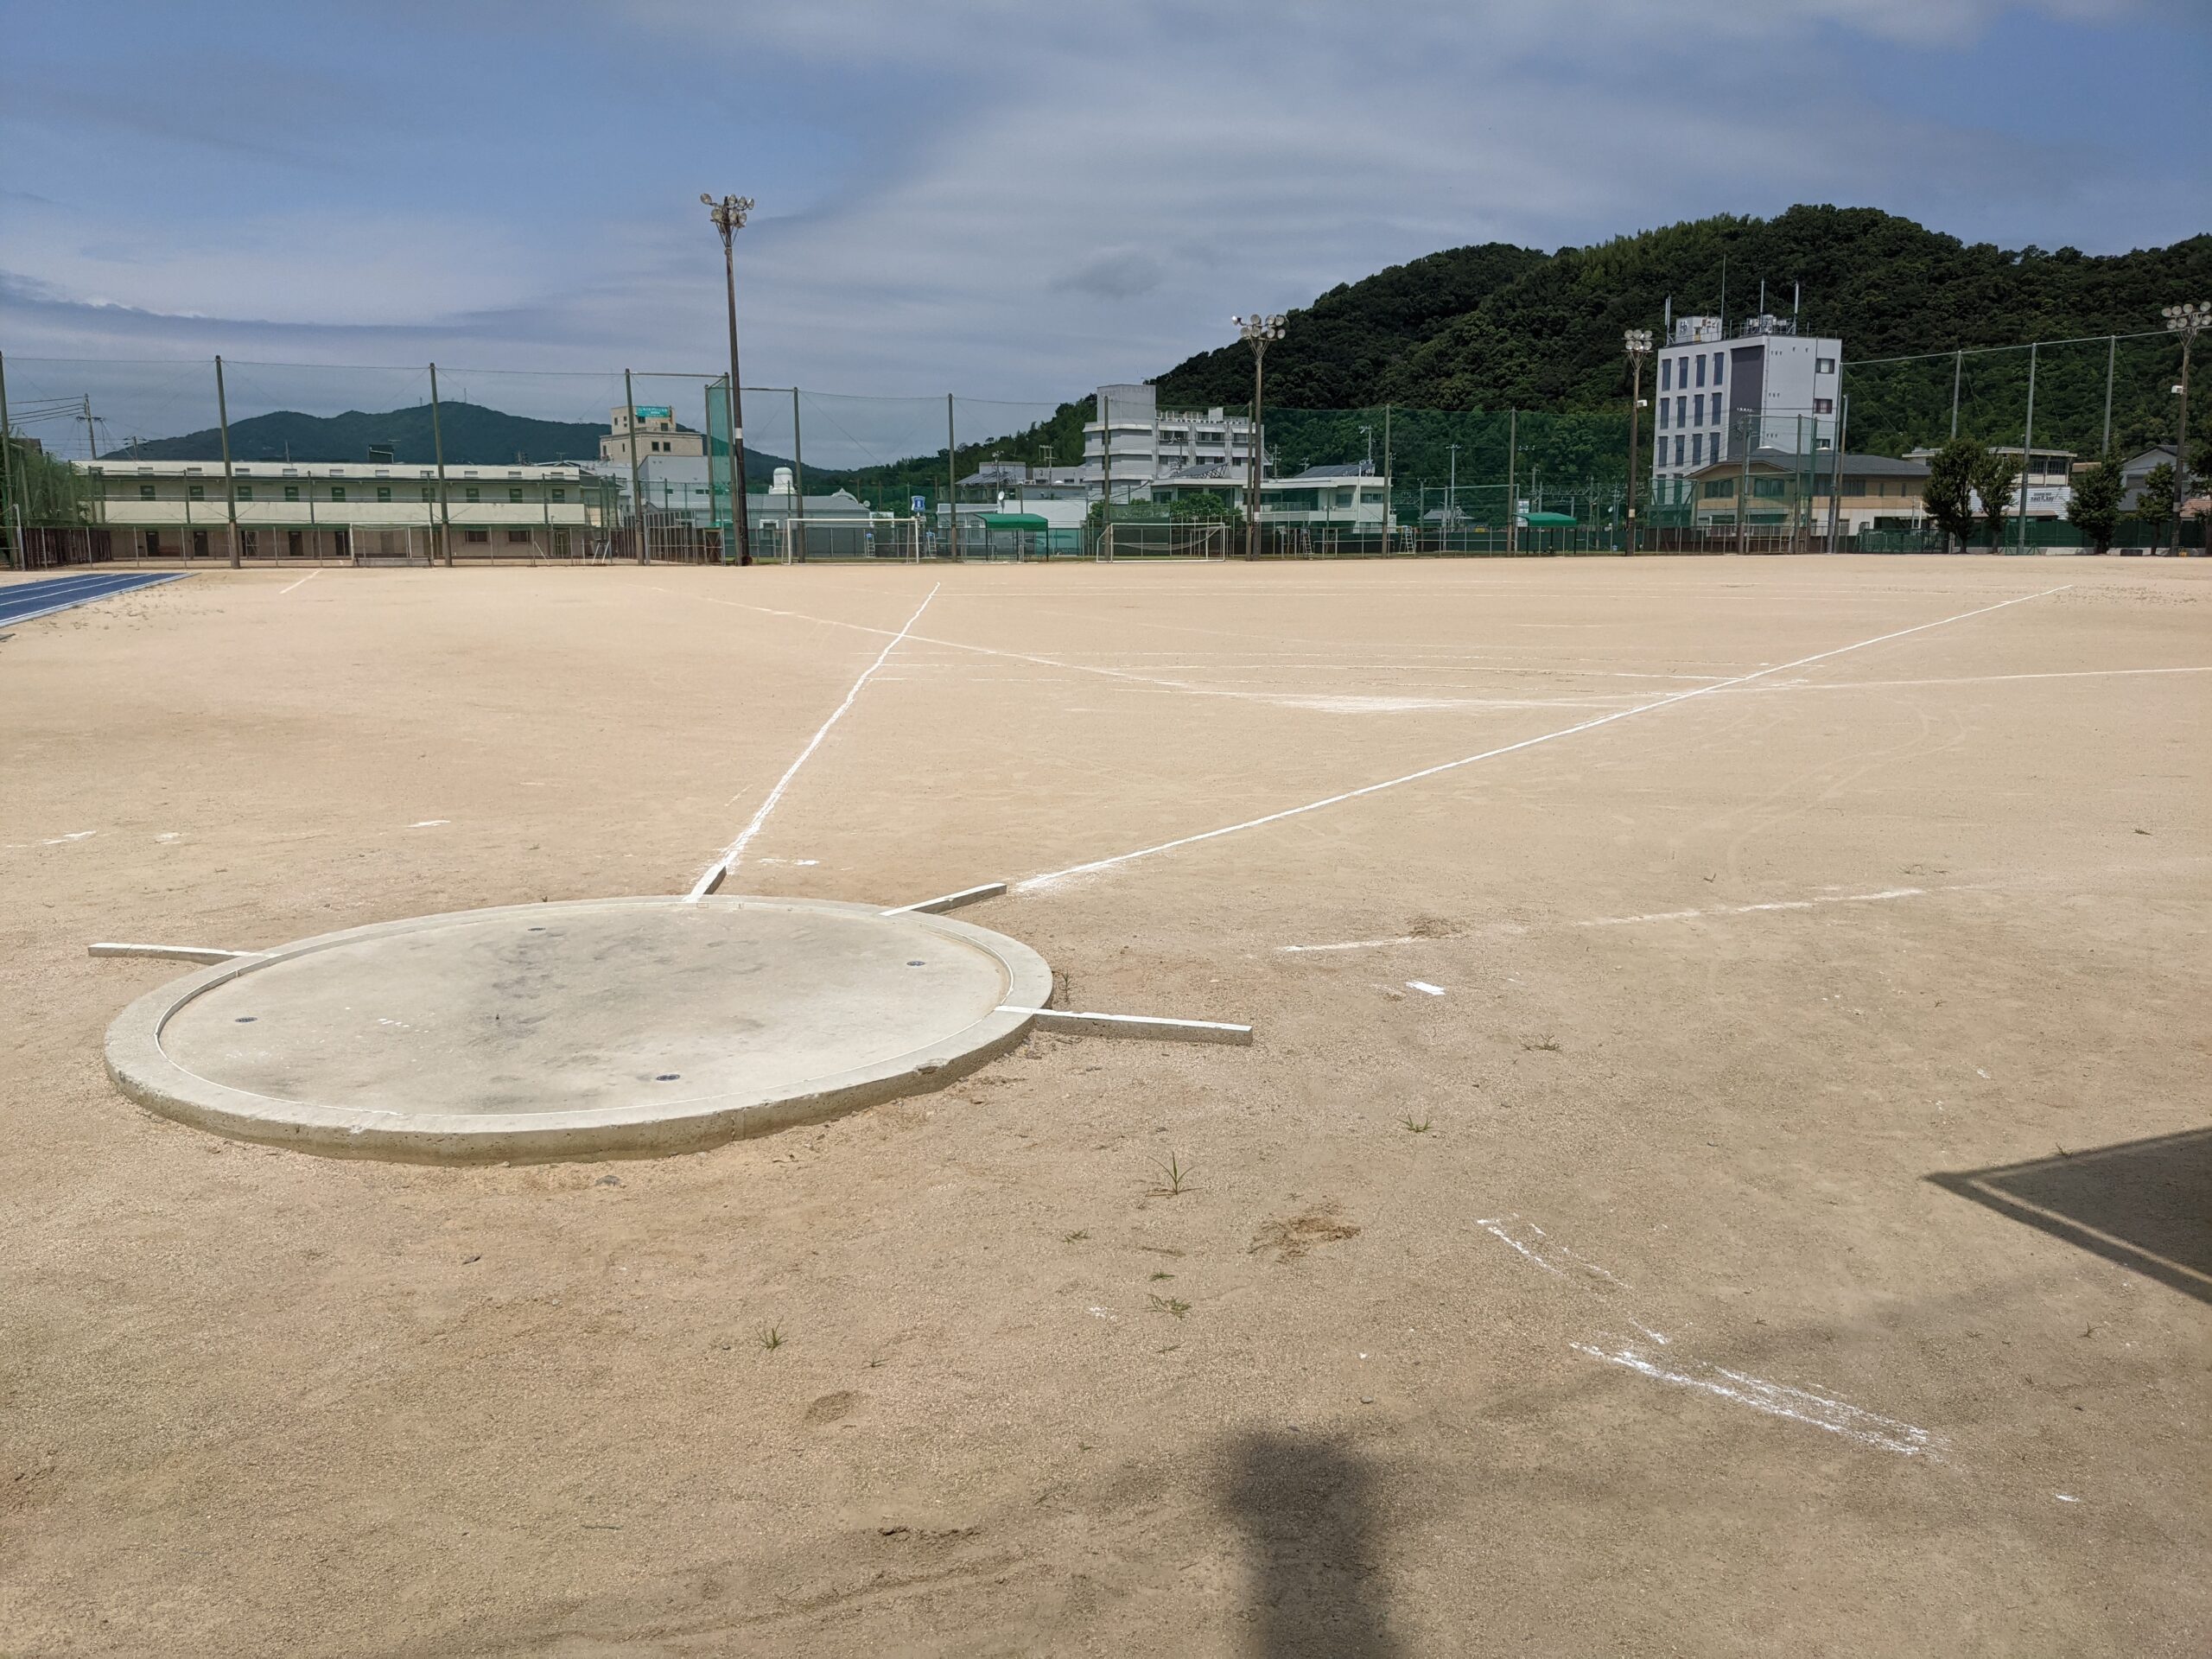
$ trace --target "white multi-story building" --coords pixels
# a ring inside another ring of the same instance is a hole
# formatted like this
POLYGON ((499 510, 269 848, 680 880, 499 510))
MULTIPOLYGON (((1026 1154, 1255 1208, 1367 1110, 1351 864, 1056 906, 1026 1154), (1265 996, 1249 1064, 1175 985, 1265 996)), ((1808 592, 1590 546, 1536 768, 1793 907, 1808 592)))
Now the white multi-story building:
POLYGON ((1840 340, 1798 335, 1794 319, 1760 315, 1740 323, 1733 338, 1726 337, 1723 318, 1707 315, 1679 316, 1659 352, 1653 404, 1655 499, 1662 502, 1685 496, 1688 475, 1713 462, 1764 449, 1801 454, 1831 448, 1836 441, 1840 340))
POLYGON ((1220 466, 1241 472, 1249 465, 1252 425, 1248 416, 1230 416, 1219 407, 1205 410, 1163 410, 1158 405, 1155 388, 1148 385, 1115 385, 1098 387, 1099 417, 1085 423, 1083 475, 1095 488, 1110 461, 1112 490, 1116 499, 1126 499, 1156 480, 1194 467, 1220 466))

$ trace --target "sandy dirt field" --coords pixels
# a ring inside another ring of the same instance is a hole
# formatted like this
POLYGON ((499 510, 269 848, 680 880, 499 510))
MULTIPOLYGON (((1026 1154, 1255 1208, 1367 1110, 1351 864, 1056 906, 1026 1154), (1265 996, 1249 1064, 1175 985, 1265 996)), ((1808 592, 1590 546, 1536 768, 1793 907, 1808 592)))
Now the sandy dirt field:
POLYGON ((2143 1655, 2212 1651, 2212 563, 1894 558, 1105 567, 218 571, 12 628, 0 666, 0 1652, 13 1655, 2143 1655), (107 1022, 175 966, 86 958, 93 939, 252 947, 430 911, 689 887, 890 639, 913 626, 785 792, 728 889, 899 903, 1000 878, 1014 891, 961 914, 1041 950, 1069 1007, 1253 1022, 1249 1050, 1044 1037, 950 1088, 805 1129, 665 1160, 453 1170, 335 1160, 230 1143, 133 1108, 100 1069, 107 1022))

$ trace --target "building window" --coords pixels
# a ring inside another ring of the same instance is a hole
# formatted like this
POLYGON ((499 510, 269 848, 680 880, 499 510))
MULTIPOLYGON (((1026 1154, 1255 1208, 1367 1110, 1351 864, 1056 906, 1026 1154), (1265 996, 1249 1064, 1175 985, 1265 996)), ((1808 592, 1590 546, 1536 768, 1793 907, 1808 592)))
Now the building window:
POLYGON ((1690 461, 1693 466, 1701 466, 1703 462, 1703 434, 1692 434, 1691 443, 1690 461))
POLYGON ((521 487, 516 486, 510 486, 508 493, 508 496, 510 503, 521 503, 524 499, 524 493, 521 487))
POLYGON ((1662 398, 1657 404, 1660 428, 1665 429, 1669 424, 1671 405, 1670 400, 1662 398))
POLYGON ((423 486, 420 490, 421 499, 426 503, 433 502, 435 499, 435 490, 430 486, 423 486))
POLYGON ((1701 388, 1706 383, 1707 363, 1704 354, 1700 354, 1696 359, 1695 384, 1701 388))
POLYGON ((465 500, 469 503, 477 503, 480 499, 479 486, 470 486, 465 488, 465 500))
POLYGON ((1677 435, 1673 441, 1673 463, 1677 468, 1684 465, 1684 438, 1677 435))
POLYGON ((253 486, 248 483, 236 486, 236 499, 240 501, 250 502, 253 499, 253 486))
POLYGON ((1715 392, 1711 398, 1711 423, 1717 426, 1722 423, 1723 416, 1723 408, 1722 400, 1719 393, 1715 392))
POLYGON ((1687 397, 1678 396, 1675 399, 1675 423, 1678 427, 1688 424, 1687 416, 1687 397))
POLYGON ((345 487, 341 486, 334 486, 331 490, 330 499, 334 502, 344 502, 346 499, 346 494, 345 487))
POLYGON ((296 502, 299 500, 299 486, 288 484, 283 486, 283 499, 288 502, 296 502))
POLYGON ((1724 353, 1715 352, 1712 356, 1712 382, 1716 386, 1722 384, 1725 359, 1724 353))
POLYGON ((1671 373, 1675 359, 1662 358, 1660 391, 1666 391, 1671 390, 1671 373))
POLYGON ((565 501, 565 489, 561 486, 556 486, 551 489, 550 495, 551 500, 557 503, 565 501))
POLYGON ((151 500, 156 499, 156 489, 152 484, 141 484, 138 487, 139 499, 143 500, 151 500))
POLYGON ((1706 397, 1703 393, 1695 394, 1694 401, 1694 424, 1702 426, 1706 423, 1705 417, 1706 397))
POLYGON ((1700 493, 1708 499, 1732 499, 1735 492, 1735 482, 1733 479, 1724 478, 1705 481, 1700 486, 1700 493))
POLYGON ((388 503, 393 499, 390 486, 379 486, 376 489, 376 499, 380 503, 388 503))
POLYGON ((481 529, 465 529, 464 533, 465 541, 469 543, 485 543, 489 542, 489 531, 481 529))
POLYGON ((1827 397, 1816 397, 1814 402, 1814 412, 1817 415, 1830 415, 1834 413, 1834 399, 1827 397))
POLYGON ((205 499, 205 489, 203 485, 193 484, 188 486, 188 499, 197 501, 205 499))
POLYGON ((1833 358, 1817 358, 1815 366, 1817 374, 1834 374, 1836 368, 1836 360, 1833 358))
POLYGON ((532 539, 531 531, 522 529, 509 529, 506 538, 510 544, 529 543, 532 539))

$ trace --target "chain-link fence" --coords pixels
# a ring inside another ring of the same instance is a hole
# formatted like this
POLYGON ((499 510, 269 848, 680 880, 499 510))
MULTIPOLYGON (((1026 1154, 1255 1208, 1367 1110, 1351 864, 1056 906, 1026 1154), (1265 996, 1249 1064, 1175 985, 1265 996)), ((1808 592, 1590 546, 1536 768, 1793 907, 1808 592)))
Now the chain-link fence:
MULTIPOLYGON (((726 374, 650 370, 543 372, 445 365, 352 366, 237 361, 0 359, 0 543, 15 566, 103 562, 845 561, 1185 556, 1189 546, 1266 557, 1916 549, 1936 546, 1921 497, 1927 457, 1955 435, 2018 453, 2028 471, 2006 543, 2024 551, 2080 543, 2064 512, 2073 464, 2177 441, 2180 341, 2149 333, 1844 363, 1834 407, 1795 410, 1768 403, 1688 438, 1657 409, 1433 410, 1395 407, 1266 410, 1258 434, 1264 470, 1252 476, 1249 408, 1122 413, 1102 432, 1092 397, 1055 404, 746 387, 733 405, 726 374)), ((2119 545, 2150 543, 2162 528, 2152 516, 2120 525, 2119 545)), ((2181 545, 2203 544, 2202 516, 2182 523, 2181 545)))

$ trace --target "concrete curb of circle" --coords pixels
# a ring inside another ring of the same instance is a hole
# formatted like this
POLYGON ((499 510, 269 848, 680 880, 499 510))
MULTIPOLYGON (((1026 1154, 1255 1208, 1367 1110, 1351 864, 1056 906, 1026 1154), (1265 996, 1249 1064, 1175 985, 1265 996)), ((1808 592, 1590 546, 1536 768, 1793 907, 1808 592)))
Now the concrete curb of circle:
POLYGON ((332 1107, 265 1096, 220 1084, 187 1071, 163 1052, 161 1031, 177 1013, 202 994, 245 974, 342 944, 432 928, 465 917, 478 919, 609 907, 766 905, 881 915, 881 906, 823 900, 641 897, 511 906, 423 917, 343 930, 214 965, 165 984, 132 1001, 108 1028, 105 1052, 108 1074, 125 1096, 158 1114, 230 1138, 325 1154, 424 1163, 520 1163, 674 1154, 836 1116, 873 1103, 941 1088, 1019 1045, 1052 990, 1052 970, 1034 950, 1003 935, 938 914, 900 913, 899 922, 959 939, 996 959, 1007 979, 1001 1006, 935 1044, 818 1080, 804 1093, 788 1096, 726 1094, 672 1108, 658 1105, 485 1116, 459 1114, 403 1115, 374 1109, 332 1107))

